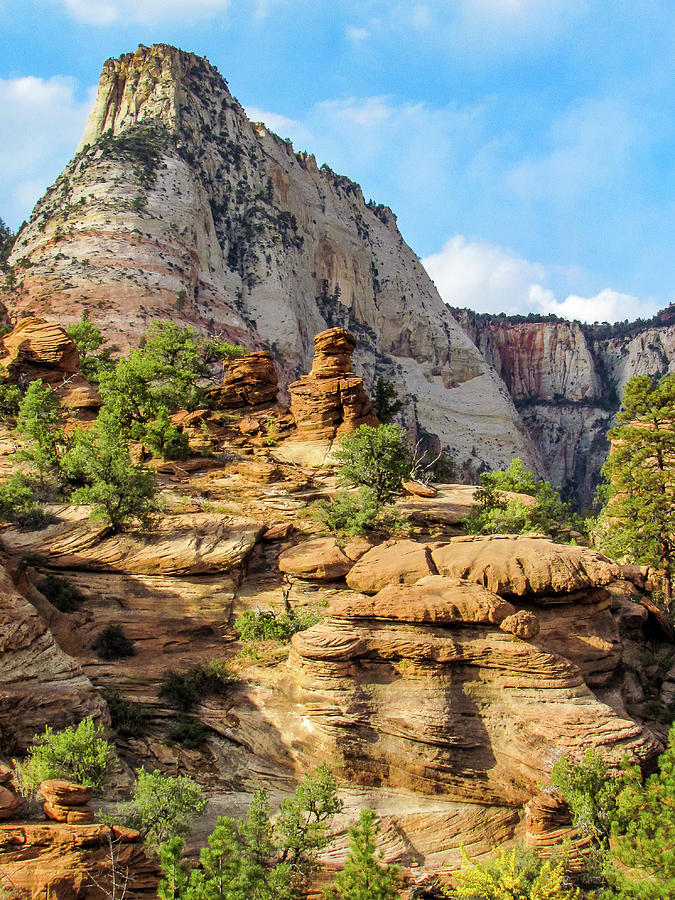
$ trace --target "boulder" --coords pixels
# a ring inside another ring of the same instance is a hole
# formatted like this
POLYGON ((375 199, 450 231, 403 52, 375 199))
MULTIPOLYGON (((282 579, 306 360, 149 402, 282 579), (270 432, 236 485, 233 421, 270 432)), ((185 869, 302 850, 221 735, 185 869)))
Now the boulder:
POLYGON ((52 779, 41 782, 40 787, 40 792, 45 800, 48 802, 68 807, 85 806, 91 799, 91 790, 86 786, 63 780, 52 779))
POLYGON ((412 495, 423 498, 435 498, 438 494, 438 490, 432 486, 418 481, 403 481, 402 486, 406 492, 412 495))
POLYGON ((0 364, 7 370, 10 378, 22 373, 44 372, 47 376, 50 372, 61 377, 77 374, 79 365, 79 353, 74 343, 60 324, 35 317, 29 317, 20 320, 11 332, 2 337, 2 348, 4 352, 0 357, 0 364))
POLYGON ((289 522, 283 522, 266 527, 262 534, 261 539, 266 542, 282 541, 287 539, 293 531, 293 524, 289 522))
POLYGON ((393 584, 382 589, 374 596, 366 597, 358 595, 337 601, 330 609, 333 616, 358 620, 362 618, 413 623, 429 623, 447 625, 463 623, 488 624, 498 625, 508 618, 515 619, 515 609, 510 603, 474 583, 437 575, 430 575, 422 578, 414 584, 393 584))
POLYGON ((531 832, 537 834, 543 833, 554 828, 572 825, 572 815, 562 795, 555 791, 542 791, 536 795, 524 806, 526 828, 531 832))
POLYGON ((413 584, 426 575, 431 575, 439 573, 432 561, 432 550, 440 546, 438 543, 424 544, 409 540, 386 542, 370 550, 361 557, 351 570, 347 578, 347 585, 354 590, 369 594, 378 593, 384 586, 395 584, 413 584))
POLYGON ((297 437, 301 440, 331 440, 340 435, 348 434, 364 424, 373 425, 379 424, 370 400, 364 390, 362 378, 351 371, 351 358, 356 342, 352 335, 343 328, 331 328, 315 336, 314 341, 315 355, 311 372, 288 386, 291 399, 291 411, 297 427, 297 437))
POLYGON ((565 602, 560 596, 581 590, 596 588, 611 583, 618 575, 618 568, 599 552, 582 547, 556 544, 548 538, 531 536, 497 535, 465 538, 454 538, 448 543, 433 550, 432 559, 439 573, 474 581, 503 596, 534 597, 541 603, 565 602))
POLYGON ((8 820, 14 818, 16 813, 23 803, 23 800, 6 787, 0 786, 0 820, 8 820))
POLYGON ((223 384, 209 391, 209 398, 214 409, 237 409, 248 406, 258 406, 270 404, 276 401, 278 390, 278 378, 271 353, 264 351, 255 351, 225 363, 225 375, 223 384))
POLYGON ((343 578, 349 571, 353 565, 353 561, 346 556, 338 546, 335 538, 319 538, 303 542, 282 552, 279 557, 278 564, 280 572, 304 579, 322 581, 333 581, 343 578))
POLYGON ((540 628, 539 621, 534 613, 522 610, 506 617, 500 624, 501 631, 511 633, 524 640, 529 640, 535 637, 539 632, 540 628))

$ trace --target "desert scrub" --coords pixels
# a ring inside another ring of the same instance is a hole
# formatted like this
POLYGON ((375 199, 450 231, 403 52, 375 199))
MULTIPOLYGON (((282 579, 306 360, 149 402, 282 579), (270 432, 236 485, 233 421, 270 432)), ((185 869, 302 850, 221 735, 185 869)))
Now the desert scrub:
POLYGON ((207 695, 224 694, 232 681, 232 677, 223 661, 213 659, 207 665, 197 664, 180 673, 170 669, 164 674, 158 696, 177 709, 186 712, 192 709, 202 697, 207 695))
POLYGON ((326 525, 331 532, 343 532, 352 536, 363 535, 366 531, 375 527, 377 522, 381 507, 374 494, 370 489, 363 487, 356 493, 339 491, 332 500, 318 500, 313 506, 312 515, 318 521, 326 525))
POLYGON ((306 630, 316 624, 321 618, 321 613, 315 610, 285 611, 279 614, 272 610, 247 610, 237 617, 234 626, 240 640, 246 642, 274 640, 280 643, 288 643, 294 634, 306 630))
POLYGON ((50 779, 65 779, 87 786, 97 791, 103 786, 113 751, 112 745, 104 738, 105 731, 103 727, 94 723, 93 718, 84 718, 78 725, 70 726, 60 731, 55 731, 47 725, 43 734, 36 734, 26 759, 20 770, 23 784, 35 793, 41 782, 50 779))
POLYGON ((101 693, 107 704, 111 719, 112 727, 120 737, 142 737, 148 733, 150 721, 150 713, 148 708, 143 704, 127 700, 122 697, 119 687, 111 686, 103 689, 101 693))
POLYGON ((83 596, 73 584, 66 579, 59 578, 50 574, 38 584, 38 588, 45 598, 60 612, 69 613, 77 610, 83 600, 83 596))
POLYGON ((110 623, 102 629, 92 647, 99 657, 104 660, 111 660, 129 657, 134 655, 135 651, 133 641, 127 637, 121 625, 114 623, 110 623))
POLYGON ((17 524, 24 530, 38 530, 49 524, 50 518, 35 499, 35 487, 31 479, 22 473, 16 472, 0 484, 0 519, 17 524))
POLYGON ((178 744, 187 749, 195 750, 204 744, 209 735, 209 729, 204 726, 199 719, 193 716, 181 714, 170 728, 167 736, 170 741, 178 744))

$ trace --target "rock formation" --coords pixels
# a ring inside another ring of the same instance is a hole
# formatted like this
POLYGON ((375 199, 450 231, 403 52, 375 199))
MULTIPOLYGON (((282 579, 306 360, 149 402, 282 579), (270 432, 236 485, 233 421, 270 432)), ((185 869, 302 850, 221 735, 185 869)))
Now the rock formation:
POLYGON ((55 390, 64 409, 68 409, 71 415, 93 414, 102 404, 96 391, 79 373, 79 353, 74 343, 60 324, 32 316, 20 320, 11 332, 4 335, 0 343, 0 368, 4 369, 9 380, 27 385, 30 381, 38 379, 55 390))
POLYGON ((94 823, 94 811, 87 805, 91 799, 91 790, 84 786, 71 782, 53 779, 44 781, 40 785, 40 792, 45 801, 43 810, 48 818, 58 822, 65 822, 72 825, 85 825, 94 823))
POLYGON ((541 465, 503 384, 451 315, 412 250, 404 242, 388 207, 367 205, 357 184, 323 166, 258 124, 250 123, 218 72, 206 60, 165 45, 155 45, 104 63, 97 98, 76 156, 38 204, 16 242, 10 262, 16 287, 0 297, 16 317, 32 310, 44 317, 69 323, 88 310, 91 320, 121 347, 137 342, 153 319, 168 317, 256 349, 270 349, 278 362, 282 389, 309 368, 313 336, 331 326, 344 326, 359 337, 356 365, 370 394, 378 376, 391 380, 405 403, 405 421, 412 434, 435 436, 467 470, 504 464, 517 454, 538 472, 541 465))
POLYGON ((0 607, 0 748, 7 753, 21 752, 28 746, 36 733, 43 731, 46 724, 59 728, 90 715, 108 720, 104 703, 76 661, 61 650, 36 610, 15 588, 6 571, 0 568, 0 589, 2 596, 0 607))
POLYGON ((272 354, 264 351, 257 351, 233 360, 225 364, 225 376, 223 384, 212 390, 208 395, 215 409, 237 409, 247 406, 259 406, 273 403, 277 400, 278 386, 278 378, 272 354))
POLYGON ((296 422, 298 438, 309 440, 330 440, 353 431, 362 425, 379 425, 371 402, 364 389, 362 378, 351 371, 351 357, 356 345, 354 337, 342 328, 330 328, 314 337, 315 354, 311 372, 291 384, 288 389, 291 397, 291 412, 296 422))
POLYGON ((619 408, 623 386, 633 375, 644 374, 658 376, 675 370, 675 314, 673 306, 650 321, 614 326, 596 326, 553 319, 536 322, 474 313, 467 310, 452 310, 486 359, 503 379, 543 460, 548 479, 575 499, 582 507, 590 504, 609 448, 605 437, 619 408))
POLYGON ((97 900, 111 890, 111 840, 118 880, 128 872, 129 878, 125 893, 129 899, 155 897, 160 874, 157 865, 146 856, 138 832, 126 828, 95 824, 73 826, 63 823, 45 823, 27 822, 0 825, 0 887, 28 893, 32 898, 49 897, 58 900, 97 900), (98 884, 92 879, 93 874, 98 884))

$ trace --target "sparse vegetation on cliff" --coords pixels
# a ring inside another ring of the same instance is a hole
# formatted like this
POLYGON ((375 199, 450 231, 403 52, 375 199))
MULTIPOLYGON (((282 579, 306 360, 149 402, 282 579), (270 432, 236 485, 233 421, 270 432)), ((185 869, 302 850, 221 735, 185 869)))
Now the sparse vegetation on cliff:
POLYGON ((105 739, 105 729, 94 722, 92 718, 86 718, 77 724, 58 731, 46 726, 44 733, 36 735, 25 761, 21 767, 21 776, 25 785, 36 792, 41 782, 50 779, 65 779, 90 787, 96 791, 102 789, 113 753, 113 746, 105 739))

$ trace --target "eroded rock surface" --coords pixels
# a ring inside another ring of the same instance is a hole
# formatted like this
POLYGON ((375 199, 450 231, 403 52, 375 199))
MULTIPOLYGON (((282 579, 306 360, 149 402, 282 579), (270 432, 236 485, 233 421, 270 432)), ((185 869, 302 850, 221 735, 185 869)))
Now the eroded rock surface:
POLYGON ((19 752, 29 745, 36 733, 43 731, 46 723, 59 728, 90 715, 107 721, 107 711, 104 703, 76 661, 61 650, 36 610, 15 588, 12 581, 4 569, 0 569, 0 591, 2 595, 0 606, 0 735, 5 752, 19 752))
POLYGON ((223 384, 212 390, 209 396, 215 409, 236 409, 248 406, 259 406, 276 402, 278 390, 278 378, 272 354, 265 351, 256 351, 235 359, 226 364, 223 384))

